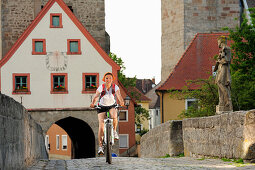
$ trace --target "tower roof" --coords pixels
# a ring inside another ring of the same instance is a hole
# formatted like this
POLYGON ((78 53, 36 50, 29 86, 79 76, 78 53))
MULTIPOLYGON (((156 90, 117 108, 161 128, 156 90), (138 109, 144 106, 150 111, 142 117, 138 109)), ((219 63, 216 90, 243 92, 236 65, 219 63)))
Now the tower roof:
MULTIPOLYGON (((161 86, 157 88, 157 91, 163 91, 172 89, 175 90, 182 90, 183 86, 187 86, 187 80, 206 79, 212 74, 212 67, 215 63, 213 57, 220 52, 219 51, 217 40, 218 36, 227 35, 227 33, 197 33, 187 49, 186 50, 183 55, 175 66, 173 70, 167 79, 161 86)), ((193 85, 189 86, 190 91, 191 90, 200 88, 198 85, 193 85)))

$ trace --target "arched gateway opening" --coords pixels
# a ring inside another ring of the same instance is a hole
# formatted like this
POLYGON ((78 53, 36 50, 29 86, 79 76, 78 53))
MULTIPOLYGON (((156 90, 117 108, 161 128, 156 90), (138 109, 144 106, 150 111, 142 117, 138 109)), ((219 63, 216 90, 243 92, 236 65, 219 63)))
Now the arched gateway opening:
POLYGON ((95 157, 95 136, 92 129, 91 128, 87 123, 82 120, 72 117, 68 117, 55 122, 55 124, 56 124, 65 130, 69 136, 72 142, 72 154, 71 159, 88 158, 95 157))

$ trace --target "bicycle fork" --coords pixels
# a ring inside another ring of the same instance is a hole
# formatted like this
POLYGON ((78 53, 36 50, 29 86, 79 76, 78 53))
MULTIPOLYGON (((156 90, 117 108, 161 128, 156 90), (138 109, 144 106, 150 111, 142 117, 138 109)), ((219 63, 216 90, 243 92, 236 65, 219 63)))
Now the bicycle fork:
POLYGON ((114 139, 113 124, 113 119, 107 118, 108 119, 104 119, 104 141, 105 145, 107 142, 107 138, 106 134, 107 136, 106 129, 107 131, 106 126, 107 128, 106 124, 110 124, 111 134, 111 145, 115 144, 114 143, 114 139))

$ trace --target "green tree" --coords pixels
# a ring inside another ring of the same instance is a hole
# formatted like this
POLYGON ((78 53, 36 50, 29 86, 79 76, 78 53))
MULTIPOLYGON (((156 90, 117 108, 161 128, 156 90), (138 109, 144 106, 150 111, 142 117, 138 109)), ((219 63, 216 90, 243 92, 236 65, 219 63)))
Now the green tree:
POLYGON ((119 65, 121 69, 120 70, 118 73, 118 78, 121 83, 122 83, 125 88, 127 88, 131 86, 131 87, 135 87, 136 85, 136 77, 131 78, 127 78, 123 72, 126 68, 124 65, 124 63, 122 59, 115 54, 110 52, 109 56, 113 61, 119 65))
POLYGON ((215 110, 218 103, 218 98, 217 87, 214 82, 214 79, 211 75, 208 79, 204 79, 190 80, 187 81, 188 86, 185 86, 182 91, 170 90, 170 97, 182 100, 189 98, 193 98, 198 100, 193 104, 193 105, 186 110, 183 110, 179 116, 179 118, 180 118, 201 117, 215 115, 215 110), (195 90, 189 90, 189 86, 195 84, 201 87, 200 88, 195 90))
POLYGON ((232 56, 231 71, 232 85, 231 83, 232 102, 235 110, 247 110, 255 108, 255 56, 254 58, 255 52, 255 8, 250 9, 251 15, 251 24, 249 24, 247 19, 244 14, 242 23, 239 28, 238 25, 235 29, 227 28, 223 28, 229 32, 229 37, 232 41, 231 42, 232 56))
MULTIPOLYGON (((135 108, 135 123, 136 125, 141 127, 141 124, 144 122, 142 121, 148 120, 150 119, 149 112, 149 111, 144 108, 143 108, 140 106, 136 107, 135 108)), ((148 129, 144 129, 140 131, 139 134, 141 136, 148 132, 148 129)))

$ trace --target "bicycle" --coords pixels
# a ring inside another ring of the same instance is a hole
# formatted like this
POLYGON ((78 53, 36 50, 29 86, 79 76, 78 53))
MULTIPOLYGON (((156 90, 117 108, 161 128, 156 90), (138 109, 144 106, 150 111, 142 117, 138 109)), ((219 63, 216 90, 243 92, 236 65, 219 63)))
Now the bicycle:
MULTIPOLYGON (((106 114, 106 118, 104 120, 104 133, 103 146, 106 159, 106 163, 107 161, 110 165, 112 162, 112 146, 114 145, 114 141, 113 126, 113 119, 111 119, 109 111, 108 111, 104 114, 106 114)), ((117 104, 114 108, 118 110, 120 108, 124 108, 118 105, 117 104)), ((101 109, 101 107, 99 106, 95 106, 96 109, 101 109)))

